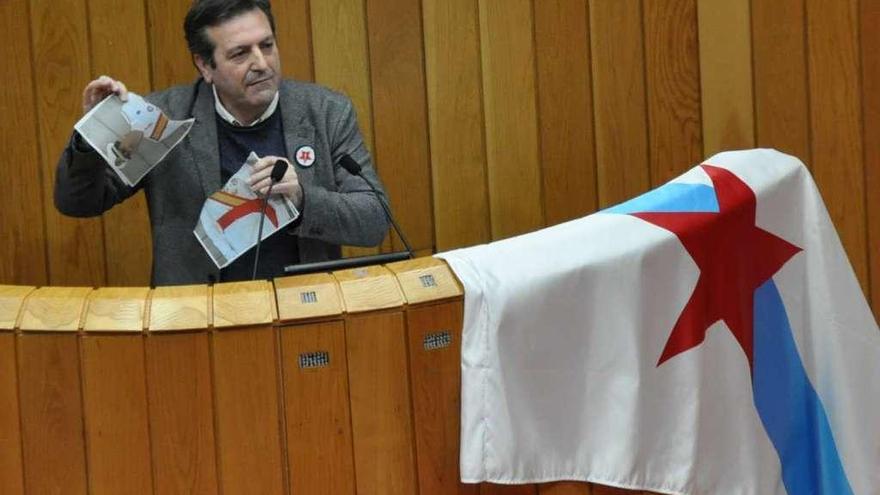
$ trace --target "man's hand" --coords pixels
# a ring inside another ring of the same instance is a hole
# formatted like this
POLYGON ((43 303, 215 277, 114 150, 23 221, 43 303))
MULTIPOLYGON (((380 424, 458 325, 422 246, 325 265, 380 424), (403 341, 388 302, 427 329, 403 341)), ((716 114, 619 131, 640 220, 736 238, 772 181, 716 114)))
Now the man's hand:
POLYGON ((110 94, 117 94, 123 102, 128 100, 128 91, 124 83, 103 75, 98 78, 88 83, 83 92, 82 98, 83 114, 87 113, 96 105, 110 94))
POLYGON ((294 168, 286 158, 271 156, 267 156, 260 159, 254 164, 252 173, 249 180, 249 184, 252 190, 262 195, 267 194, 271 180, 271 173, 276 161, 281 160, 287 164, 287 168, 282 179, 273 186, 272 191, 274 193, 283 194, 289 198, 299 210, 302 206, 303 191, 294 168))

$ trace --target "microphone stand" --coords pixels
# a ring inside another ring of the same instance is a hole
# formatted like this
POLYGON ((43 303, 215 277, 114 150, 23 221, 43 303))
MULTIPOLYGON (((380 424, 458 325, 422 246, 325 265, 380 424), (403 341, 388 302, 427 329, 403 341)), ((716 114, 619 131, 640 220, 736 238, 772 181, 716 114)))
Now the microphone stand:
POLYGON ((377 197, 387 217, 390 221, 395 231, 401 239, 405 247, 405 253, 401 253, 407 255, 406 259, 413 259, 413 251, 410 245, 396 221, 392 215, 389 208, 382 199, 377 190, 370 181, 358 173, 357 175, 363 179, 366 182, 377 197))
POLYGON ((261 213, 257 237, 257 242, 253 269, 252 280, 256 280, 257 271, 261 246, 262 234, 265 218, 265 211, 268 204, 269 197, 271 196, 273 186, 283 178, 283 176, 287 169, 287 163, 281 160, 277 160, 274 165, 270 177, 270 185, 264 198, 261 207, 261 213))
POLYGON ((289 265, 284 268, 285 275, 293 275, 317 272, 321 272, 344 269, 376 264, 385 264, 413 258, 413 251, 408 241, 391 213, 390 209, 372 182, 361 174, 362 166, 347 154, 341 157, 339 164, 351 174, 360 177, 368 186, 378 200, 387 218, 405 246, 406 251, 401 252, 385 253, 374 255, 302 264, 289 265))
POLYGON ((261 246, 262 234, 265 218, 265 210, 267 206, 269 197, 271 194, 274 183, 273 181, 270 185, 266 195, 263 200, 261 208, 261 214, 258 231, 254 265, 253 268, 252 280, 256 280, 257 271, 261 246))

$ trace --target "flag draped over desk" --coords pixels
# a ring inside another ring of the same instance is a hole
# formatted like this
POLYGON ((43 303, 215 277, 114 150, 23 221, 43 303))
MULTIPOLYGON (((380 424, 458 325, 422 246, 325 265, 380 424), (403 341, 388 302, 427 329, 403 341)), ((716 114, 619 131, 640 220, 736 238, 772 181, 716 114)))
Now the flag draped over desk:
POLYGON ((442 254, 465 286, 465 321, 462 345, 462 407, 461 474, 465 482, 527 483, 560 480, 580 480, 673 494, 880 494, 880 334, 819 194, 806 168, 797 159, 768 149, 721 153, 662 187, 603 212, 515 238, 442 254))

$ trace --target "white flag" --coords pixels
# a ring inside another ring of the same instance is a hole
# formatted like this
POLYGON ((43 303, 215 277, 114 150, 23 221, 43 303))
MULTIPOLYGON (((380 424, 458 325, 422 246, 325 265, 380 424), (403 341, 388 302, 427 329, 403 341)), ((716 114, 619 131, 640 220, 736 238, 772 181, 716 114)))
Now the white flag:
POLYGON ((769 149, 718 154, 665 186, 604 212, 512 239, 442 254, 465 286, 465 323, 462 347, 462 480, 467 482, 526 483, 569 479, 672 494, 878 494, 880 485, 880 334, 819 194, 806 168, 796 159, 769 149))

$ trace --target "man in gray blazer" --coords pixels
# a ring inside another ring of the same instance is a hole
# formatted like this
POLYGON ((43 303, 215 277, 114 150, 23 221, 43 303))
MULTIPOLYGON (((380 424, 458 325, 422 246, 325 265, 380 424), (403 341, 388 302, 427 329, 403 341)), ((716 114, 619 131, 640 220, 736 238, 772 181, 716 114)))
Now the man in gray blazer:
MULTIPOLYGON (((145 97, 173 119, 196 118, 189 135, 133 189, 122 183, 99 155, 75 133, 59 160, 55 189, 55 206, 64 214, 80 217, 99 215, 143 188, 148 202, 153 242, 153 285, 164 285, 250 279, 253 250, 219 271, 193 235, 203 203, 237 170, 251 150, 262 157, 250 179, 251 188, 262 195, 268 191, 272 167, 278 159, 288 164, 284 175, 271 192, 287 196, 302 213, 293 225, 264 241, 260 256, 260 278, 280 275, 285 265, 339 258, 341 245, 375 246, 382 242, 388 226, 380 201, 386 200, 364 143, 351 102, 347 97, 322 87, 282 79, 273 18, 268 0, 195 0, 184 22, 187 41, 201 77, 192 85, 174 87, 145 97), (379 186, 379 196, 370 191, 363 178, 350 175, 338 163, 346 153, 363 167, 362 174, 379 186)), ((85 86, 82 107, 86 113, 110 93, 127 99, 127 91, 123 83, 103 75, 85 86)))

